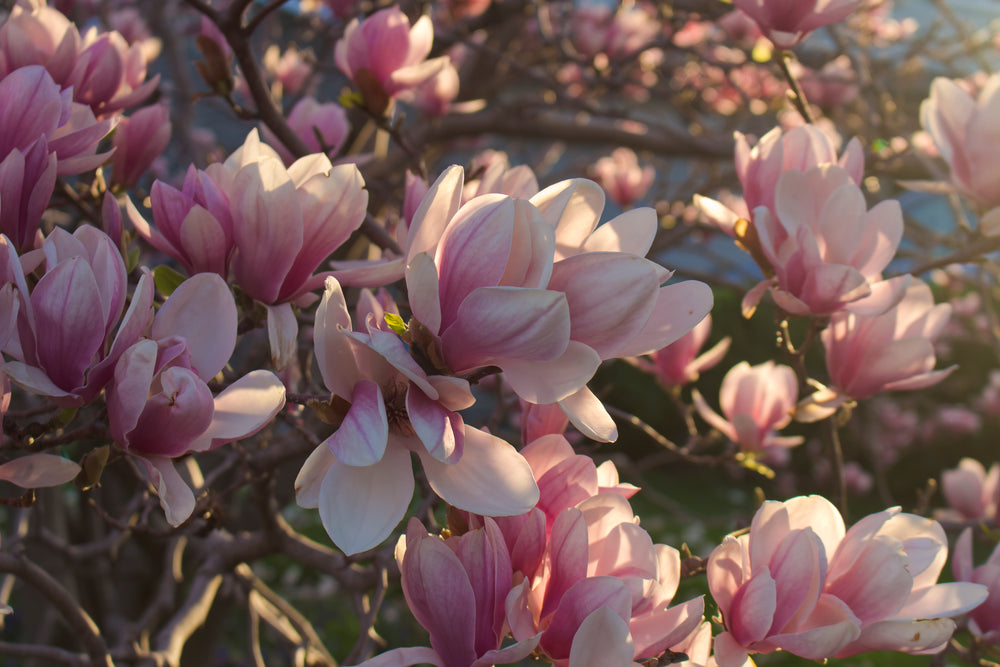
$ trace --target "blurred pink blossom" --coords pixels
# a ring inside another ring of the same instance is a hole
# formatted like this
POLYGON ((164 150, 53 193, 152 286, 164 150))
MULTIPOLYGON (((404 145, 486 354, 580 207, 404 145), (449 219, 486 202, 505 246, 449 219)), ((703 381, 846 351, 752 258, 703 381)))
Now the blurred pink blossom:
MULTIPOLYGON (((332 159, 339 153, 350 131, 350 126, 346 112, 341 106, 333 102, 321 103, 311 96, 305 96, 294 105, 288 115, 287 120, 289 126, 304 143, 312 154, 325 154, 332 159)), ((293 164, 296 158, 265 125, 261 129, 265 142, 274 148, 285 164, 289 166, 293 164)))
POLYGON ((708 315, 688 333, 666 347, 651 353, 645 357, 637 357, 630 360, 638 367, 655 375, 665 388, 678 387, 697 381, 701 372, 713 367, 720 362, 728 350, 732 339, 727 336, 710 349, 699 355, 711 331, 711 316, 708 315))
POLYGON ((941 491, 950 509, 940 510, 936 514, 941 520, 972 521, 991 521, 996 517, 1000 498, 1000 464, 994 462, 987 471, 979 461, 966 457, 960 460, 957 468, 941 471, 941 491))
POLYGON ((863 0, 734 0, 734 6, 743 11, 756 21, 763 34, 769 38, 778 49, 789 49, 797 45, 814 30, 843 20, 862 4, 863 0))
POLYGON ((745 361, 733 366, 723 379, 720 391, 720 406, 724 417, 712 410, 697 389, 692 394, 695 407, 702 418, 745 452, 765 452, 770 448, 778 447, 785 448, 800 445, 805 439, 801 436, 778 436, 775 432, 790 424, 798 393, 798 381, 791 367, 775 364, 772 360, 752 367, 745 361))
POLYGON ((966 528, 958 538, 953 555, 952 568, 956 581, 969 582, 982 585, 988 588, 988 596, 983 604, 969 612, 968 626, 970 631, 985 644, 995 645, 1000 643, 1000 543, 995 547, 986 562, 976 568, 973 563, 973 528, 966 528))
POLYGON ((312 57, 310 53, 308 59, 293 45, 282 51, 278 45, 272 44, 266 49, 261 63, 270 77, 280 84, 280 92, 287 95, 295 95, 301 92, 313 69, 309 61, 312 57))
POLYGON ((635 152, 630 149, 622 147, 614 150, 611 156, 601 157, 592 168, 593 179, 602 186, 612 200, 622 208, 629 208, 636 202, 645 196, 653 182, 655 171, 651 165, 640 167, 635 152))

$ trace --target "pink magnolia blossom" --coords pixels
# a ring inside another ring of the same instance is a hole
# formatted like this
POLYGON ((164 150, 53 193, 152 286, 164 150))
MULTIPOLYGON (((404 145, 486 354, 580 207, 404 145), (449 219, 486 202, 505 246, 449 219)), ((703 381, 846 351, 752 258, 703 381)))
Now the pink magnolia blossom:
POLYGON ((966 457, 960 460, 957 468, 945 470, 941 473, 941 487, 942 493, 950 509, 937 511, 936 516, 941 519, 948 519, 960 521, 989 521, 995 519, 1000 501, 1000 463, 993 463, 988 470, 977 460, 966 457))
POLYGON ((486 518, 482 527, 443 540, 427 532, 416 518, 411 518, 405 535, 399 539, 395 553, 401 574, 403 592, 411 612, 429 632, 431 648, 405 648, 393 650, 363 663, 361 667, 403 667, 424 663, 440 667, 482 667, 520 662, 534 650, 540 640, 538 635, 500 649, 506 633, 504 606, 505 597, 512 587, 512 572, 510 558, 503 537, 491 518, 486 518))
MULTIPOLYGON (((143 280, 123 319, 127 285, 125 266, 118 249, 106 235, 95 227, 84 225, 71 234, 60 228, 53 230, 43 245, 45 272, 30 291, 23 275, 16 271, 5 278, 14 284, 19 296, 17 347, 7 346, 6 351, 15 359, 2 364, 3 372, 14 382, 30 392, 48 397, 56 404, 65 407, 78 407, 94 399, 110 379, 115 363, 124 350, 137 340, 145 324, 143 280)), ((12 247, 7 244, 8 266, 20 266, 12 247)))
POLYGON ((921 103, 920 114, 921 125, 929 133, 941 155, 948 164, 952 183, 959 191, 979 205, 988 208, 1000 206, 1000 171, 992 159, 996 152, 1000 138, 997 127, 997 110, 1000 106, 1000 75, 990 76, 976 99, 953 80, 939 77, 931 84, 930 97, 921 103))
POLYGON ((637 357, 630 360, 638 367, 656 376, 665 388, 680 387, 696 381, 702 371, 712 368, 722 360, 729 348, 731 341, 731 337, 725 337, 710 349, 699 355, 711 331, 712 316, 708 315, 689 332, 669 345, 642 357, 637 357))
POLYGON ((1000 545, 996 546, 986 562, 976 568, 973 563, 973 532, 971 528, 966 528, 959 537, 956 544, 952 562, 953 573, 957 581, 980 584, 988 588, 988 596, 983 604, 969 612, 969 630, 984 643, 995 645, 1000 643, 1000 545))
MULTIPOLYGON (((121 354, 106 393, 110 434, 129 452, 136 455, 154 484, 169 523, 177 525, 189 517, 196 503, 192 492, 173 467, 172 459, 194 452, 206 451, 252 435, 268 424, 285 403, 285 387, 272 372, 260 370, 249 373, 215 396, 206 384, 227 365, 236 343, 237 312, 233 298, 224 281, 218 275, 203 273, 184 281, 157 311, 149 329, 149 337, 136 342, 121 354), (204 335, 207 323, 211 324, 212 336, 204 335)), ((146 299, 147 316, 151 303, 146 299)))
POLYGON ((57 174, 57 156, 49 151, 46 136, 39 137, 25 152, 14 147, 0 162, 0 231, 10 239, 18 250, 23 252, 36 248, 41 238, 39 227, 41 217, 54 191, 57 174))
POLYGON ((171 127, 168 108, 164 105, 153 105, 140 109, 118 123, 112 141, 115 151, 112 157, 112 182, 125 188, 134 187, 145 172, 167 147, 171 134, 171 127))
POLYGON ((111 120, 97 121, 89 108, 73 101, 69 91, 61 91, 43 67, 27 66, 16 70, 0 80, 0 156, 9 156, 12 151, 18 150, 25 156, 37 142, 44 138, 47 145, 46 150, 57 157, 56 173, 61 176, 77 174, 93 169, 104 162, 109 153, 96 153, 97 145, 113 126, 111 120), (25 108, 31 109, 33 113, 24 113, 25 108))
MULTIPOLYGON (((339 152, 351 128, 344 108, 335 103, 320 103, 313 97, 305 96, 294 105, 287 118, 288 124, 303 141, 312 153, 324 153, 331 159, 339 152)), ((262 130, 264 140, 279 154, 286 165, 294 163, 295 157, 265 125, 262 130)))
POLYGON ((435 74, 417 87, 403 91, 399 95, 400 99, 415 106, 429 116, 435 117, 444 115, 452 109, 454 101, 459 94, 460 82, 458 71, 449 61, 435 74))
POLYGON ((629 208, 637 201, 643 198, 649 190, 655 176, 655 171, 651 165, 640 167, 635 152, 627 148, 618 148, 608 157, 602 157, 594 165, 592 170, 594 178, 604 189, 615 203, 624 208, 629 208))
POLYGON ((743 11, 757 23, 764 35, 768 37, 778 49, 789 49, 797 45, 814 30, 843 20, 862 4, 864 0, 734 0, 735 7, 743 11))
POLYGON ((790 170, 783 173, 776 184, 774 212, 761 205, 753 211, 754 225, 762 253, 775 272, 775 277, 761 282, 744 297, 744 313, 752 313, 764 289, 769 289, 777 304, 788 312, 800 315, 827 315, 850 307, 879 289, 888 289, 890 285, 876 285, 882 281, 881 273, 893 257, 902 237, 903 221, 900 205, 894 200, 885 200, 868 211, 862 190, 854 182, 849 172, 839 166, 826 164, 803 171, 790 170))
POLYGON ((798 381, 791 367, 775 364, 772 360, 752 367, 745 360, 733 367, 723 379, 720 391, 720 406, 724 417, 713 411, 696 389, 693 394, 694 405, 703 419, 746 452, 763 452, 776 447, 786 448, 800 445, 805 440, 800 436, 779 436, 775 433, 790 423, 798 394, 798 381))
POLYGON ((921 389, 943 380, 955 367, 934 371, 936 360, 933 342, 947 322, 951 311, 951 304, 935 304, 930 288, 922 281, 905 276, 890 281, 906 287, 902 299, 892 307, 877 315, 865 315, 843 311, 833 315, 827 328, 821 333, 831 385, 829 390, 820 390, 811 398, 818 418, 830 414, 841 404, 850 399, 861 400, 885 391, 921 389))
POLYGON ((355 232, 364 219, 368 196, 359 169, 353 164, 333 166, 326 155, 314 154, 298 159, 287 169, 276 151, 260 141, 257 130, 250 131, 243 145, 224 162, 210 165, 204 173, 189 170, 182 193, 163 185, 158 194, 154 183, 154 218, 160 231, 154 231, 131 204, 127 208, 135 229, 159 248, 188 263, 192 271, 212 271, 233 279, 247 295, 266 306, 272 359, 278 369, 286 368, 295 352, 297 325, 289 301, 311 301, 309 293, 322 285, 326 274, 313 274, 320 264, 355 232))
POLYGON ((526 461, 509 443, 465 424, 457 412, 474 404, 467 380, 427 373, 413 360, 403 342, 371 311, 361 332, 354 332, 341 289, 335 278, 329 278, 316 317, 314 336, 317 359, 323 380, 338 401, 350 403, 339 428, 315 450, 301 469, 295 483, 297 503, 305 508, 319 508, 321 520, 334 543, 349 555, 373 548, 385 539, 404 516, 414 491, 410 453, 418 455, 431 488, 449 504, 464 510, 490 516, 515 515, 528 511, 538 500, 538 490, 526 461))
POLYGON ((152 226, 143 218, 130 199, 126 197, 126 207, 129 219, 137 233, 155 248, 179 261, 189 275, 204 272, 216 273, 225 279, 228 275, 230 257, 234 249, 233 226, 228 197, 207 173, 190 165, 187 171, 181 191, 159 180, 154 182, 151 191, 152 211, 156 226, 152 226))
POLYGON ((146 58, 141 44, 129 45, 119 32, 102 32, 93 26, 81 37, 75 25, 56 9, 39 4, 29 9, 16 4, 7 21, 0 29, 0 78, 28 65, 42 65, 62 89, 71 89, 74 101, 90 106, 96 116, 105 118, 145 100, 158 85, 159 75, 146 82, 146 58))
MULTIPOLYGON (((265 50, 262 64, 269 75, 280 84, 280 93, 295 95, 301 91, 312 72, 313 68, 298 49, 293 45, 282 51, 279 46, 273 44, 265 50)), ((279 99, 282 95, 276 95, 279 99)))
MULTIPOLYGON (((752 211, 759 206, 764 206, 774 212, 775 208, 774 201, 778 180, 784 172, 792 169, 804 172, 812 167, 828 164, 837 164, 847 169, 852 181, 859 185, 863 177, 864 163, 863 149, 857 138, 851 140, 839 159, 836 153, 836 149, 826 134, 815 125, 803 125, 787 131, 777 127, 768 132, 753 147, 742 133, 736 133, 735 162, 736 172, 742 186, 747 211, 752 211)), ((730 236, 736 236, 735 223, 738 219, 745 216, 716 201, 695 195, 695 203, 705 215, 730 236)))
POLYGON ((412 26, 406 15, 395 5, 378 11, 361 21, 355 18, 347 26, 343 36, 335 45, 335 59, 339 68, 360 90, 369 109, 374 113, 383 113, 390 100, 403 91, 414 88, 428 80, 444 67, 448 59, 444 57, 427 60, 433 41, 433 26, 430 17, 422 16, 412 26))
POLYGON ((965 583, 936 583, 947 556, 947 542, 940 524, 893 508, 862 519, 848 531, 834 505, 819 496, 800 496, 782 503, 767 500, 756 513, 748 533, 726 539, 709 557, 707 574, 710 590, 722 613, 727 630, 715 638, 715 656, 720 666, 743 665, 750 653, 769 653, 779 649, 813 660, 854 655, 863 651, 890 650, 912 653, 928 653, 941 651, 956 627, 949 617, 967 612, 985 599, 986 587, 965 583))

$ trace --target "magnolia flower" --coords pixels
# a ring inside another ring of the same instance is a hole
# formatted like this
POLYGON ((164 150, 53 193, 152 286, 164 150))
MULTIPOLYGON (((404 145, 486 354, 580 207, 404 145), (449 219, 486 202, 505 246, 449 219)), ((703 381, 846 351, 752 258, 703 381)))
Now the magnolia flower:
POLYGON ((71 90, 74 101, 90 106, 96 116, 106 118, 147 98, 158 84, 159 74, 145 82, 146 58, 141 43, 130 46, 118 31, 102 32, 93 26, 81 37, 75 25, 56 9, 39 2, 30 8, 15 4, 7 21, 0 29, 0 78, 9 75, 15 70, 30 65, 43 65, 62 89, 71 90))
POLYGON ((375 547, 387 537, 404 516, 414 491, 410 453, 418 455, 431 488, 451 506, 489 516, 522 514, 536 504, 539 492, 526 461, 508 442, 466 425, 456 411, 469 407, 474 401, 467 380, 428 374, 411 357, 404 344, 373 312, 367 315, 364 332, 354 332, 341 289, 335 278, 329 278, 316 317, 314 336, 317 360, 324 382, 335 396, 330 409, 346 410, 339 428, 312 453, 301 469, 295 483, 297 503, 306 508, 319 508, 321 520, 334 543, 349 555, 375 547))
POLYGON ((1000 545, 996 546, 985 563, 977 567, 973 566, 973 534, 971 528, 965 528, 958 539, 953 556, 952 567, 955 579, 962 582, 970 582, 983 585, 988 589, 988 596, 983 604, 969 612, 969 628, 983 643, 995 645, 1000 643, 1000 545))
POLYGON ((993 463, 987 471, 979 461, 966 457, 960 460, 956 468, 943 471, 941 475, 941 490, 950 509, 936 512, 937 518, 963 521, 989 521, 995 518, 1000 500, 1000 463, 993 463))
POLYGON ((797 45, 814 30, 843 20, 862 4, 864 0, 797 0, 793 2, 786 0, 734 0, 734 5, 755 20, 761 30, 778 49, 789 49, 797 45))
MULTIPOLYGON (((324 153, 331 159, 339 152, 350 130, 350 126, 345 110, 340 105, 333 103, 320 103, 313 97, 305 96, 294 105, 287 118, 288 125, 294 131, 312 153, 324 153)), ((286 165, 291 165, 296 159, 265 125, 262 130, 265 141, 275 149, 286 165)))
POLYGON ((369 110, 377 114, 383 113, 391 100, 403 91, 411 89, 427 81, 445 66, 449 58, 444 57, 427 60, 433 41, 433 26, 430 17, 421 16, 412 27, 408 18, 396 5, 376 12, 361 22, 356 17, 347 26, 343 36, 335 46, 335 60, 341 70, 359 89, 369 110))
POLYGON ((940 652, 956 627, 949 618, 971 610, 986 598, 986 588, 969 582, 935 584, 947 557, 947 541, 939 524, 894 508, 866 517, 848 531, 834 505, 819 496, 794 497, 783 503, 767 500, 756 513, 747 534, 727 538, 709 557, 707 574, 710 590, 722 613, 726 630, 715 638, 715 656, 720 666, 743 665, 751 653, 768 653, 781 649, 812 660, 848 656, 871 650, 893 650, 912 653, 940 652))
POLYGON ((940 77, 934 80, 930 89, 930 97, 922 102, 920 110, 921 125, 930 135, 944 160, 948 163, 952 184, 963 194, 982 207, 989 208, 1000 206, 1000 171, 992 158, 1000 145, 1000 135, 996 129, 997 110, 1000 105, 1000 75, 993 74, 975 99, 953 80, 940 77))
POLYGON ((615 203, 624 208, 628 208, 645 196, 651 185, 655 176, 655 170, 649 165, 640 168, 636 154, 630 149, 622 147, 615 150, 611 156, 600 158, 594 165, 592 170, 594 178, 604 189, 615 203))
POLYGON ((692 396, 696 409, 703 419, 746 452, 763 452, 776 447, 786 448, 800 445, 805 439, 801 436, 778 436, 775 432, 790 424, 798 393, 798 381, 791 367, 775 364, 772 360, 753 367, 744 361, 733 367, 723 379, 720 391, 720 404, 724 417, 713 411, 696 389, 692 396))
MULTIPOLYGON (((108 424, 113 438, 142 464, 156 489, 169 524, 178 525, 190 516, 196 503, 193 493, 176 471, 172 459, 194 452, 207 451, 254 434, 268 424, 285 403, 284 385, 272 372, 260 370, 247 374, 214 396, 207 384, 228 362, 236 343, 237 313, 233 298, 224 281, 217 275, 205 273, 187 279, 174 291, 152 319, 148 336, 124 350, 114 367, 114 377, 107 387, 108 424), (204 335, 207 323, 211 323, 213 336, 204 335)), ((144 321, 150 314, 151 300, 145 299, 144 321)))
POLYGON ((645 356, 629 359, 636 366, 656 376, 665 388, 680 387, 696 381, 702 372, 718 364, 728 351, 731 341, 731 337, 725 337, 709 350, 699 355, 700 350, 707 340, 711 330, 711 316, 709 314, 689 332, 669 345, 645 356))
POLYGON ((930 288, 922 281, 903 276, 888 281, 892 292, 902 291, 902 298, 893 306, 879 314, 867 315, 844 311, 833 315, 827 328, 821 333, 831 387, 820 389, 803 406, 802 418, 808 421, 828 416, 849 399, 861 400, 884 391, 921 389, 941 381, 954 370, 954 366, 946 369, 934 370, 936 360, 933 342, 947 322, 951 311, 951 304, 935 304, 930 288))
POLYGON ((169 117, 169 110, 165 105, 159 104, 142 108, 119 122, 112 140, 115 151, 112 157, 112 182, 126 188, 134 187, 145 172, 167 147, 171 134, 171 125, 169 117))
POLYGON ((881 273, 893 257, 902 237, 903 222, 900 204, 893 200, 883 201, 868 211, 862 192, 845 169, 828 163, 805 171, 791 170, 782 173, 776 188, 774 212, 761 205, 753 210, 754 226, 762 253, 775 273, 774 277, 761 282, 746 295, 743 304, 745 314, 752 313, 765 289, 769 289, 777 304, 788 312, 800 315, 827 315, 848 307, 853 303, 873 294, 876 284, 881 282, 881 273))

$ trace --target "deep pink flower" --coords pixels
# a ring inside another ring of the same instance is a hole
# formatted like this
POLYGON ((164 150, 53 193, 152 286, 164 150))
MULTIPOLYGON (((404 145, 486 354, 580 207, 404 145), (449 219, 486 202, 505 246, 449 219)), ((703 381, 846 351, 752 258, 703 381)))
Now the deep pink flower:
POLYGON ((789 49, 797 45, 814 30, 843 20, 862 4, 864 0, 734 0, 734 6, 743 11, 756 21, 762 32, 780 49, 789 49))
MULTIPOLYGON (((285 403, 284 385, 272 372, 261 370, 250 372, 215 396, 206 384, 228 363, 236 342, 237 313, 231 292, 219 275, 204 273, 189 278, 174 291, 152 319, 149 335, 126 349, 116 363, 113 378, 107 389, 108 420, 112 437, 129 452, 137 456, 156 488, 169 523, 175 526, 189 517, 194 507, 194 494, 174 469, 172 459, 192 452, 206 451, 249 436, 266 426, 285 403), (209 325, 213 335, 203 335, 209 325)), ((151 302, 146 301, 143 322, 150 316, 151 302)))
POLYGON ((112 182, 126 188, 134 187, 145 172, 167 147, 171 134, 171 126, 168 107, 159 104, 142 108, 127 118, 122 119, 117 126, 112 141, 115 151, 112 157, 112 182))
POLYGON ((40 239, 39 228, 41 217, 54 191, 57 174, 57 156, 49 151, 46 138, 43 134, 24 152, 14 147, 0 163, 0 231, 8 237, 19 251, 23 252, 34 249, 40 239))
POLYGON ((339 68, 360 90, 369 109, 375 113, 382 113, 390 100, 405 90, 411 89, 425 82, 444 67, 448 60, 444 57, 427 60, 433 41, 433 26, 430 17, 421 16, 412 27, 406 15, 395 5, 378 11, 361 21, 355 18, 347 26, 343 36, 335 45, 335 59, 339 68))
POLYGON ((469 407, 474 401, 467 380, 426 373, 410 355, 402 340, 385 326, 385 320, 369 313, 362 332, 354 332, 339 283, 330 277, 316 316, 314 335, 316 355, 323 380, 334 396, 351 404, 337 430, 313 452, 301 469, 295 484, 297 501, 302 507, 319 508, 322 521, 333 542, 348 555, 370 549, 384 540, 404 516, 414 491, 410 453, 418 455, 431 488, 451 505, 474 513, 492 516, 522 514, 536 504, 539 492, 526 461, 508 442, 466 425, 457 411, 469 407))
POLYGON ((145 82, 146 60, 141 44, 129 45, 119 32, 102 32, 93 26, 81 37, 75 25, 57 10, 41 4, 30 9, 15 5, 8 20, 0 29, 0 77, 6 76, 16 69, 30 65, 43 65, 62 89, 71 89, 74 101, 90 106, 97 117, 104 118, 143 101, 152 93, 159 81, 159 74, 145 82))

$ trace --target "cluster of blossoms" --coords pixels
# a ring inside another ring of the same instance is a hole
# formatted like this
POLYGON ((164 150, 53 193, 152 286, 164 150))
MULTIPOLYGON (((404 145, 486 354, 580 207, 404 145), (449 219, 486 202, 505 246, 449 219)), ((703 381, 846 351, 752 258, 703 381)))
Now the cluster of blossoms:
MULTIPOLYGON (((214 452, 264 431, 279 415, 303 446, 288 497, 317 516, 345 565, 366 560, 406 524, 394 552, 405 600, 431 645, 389 650, 363 666, 485 667, 536 658, 565 667, 636 667, 685 658, 699 667, 752 665, 750 656, 782 650, 815 661, 876 650, 940 653, 956 629, 955 617, 970 612, 969 628, 982 642, 1000 642, 1000 554, 973 568, 972 533, 962 533, 953 566, 957 582, 938 584, 949 548, 942 524, 892 507, 846 527, 841 512, 819 495, 763 502, 746 533, 728 536, 704 561, 654 540, 629 503, 639 488, 621 481, 616 466, 576 452, 570 437, 614 443, 619 428, 592 382, 602 364, 620 358, 653 375, 684 413, 692 441, 719 441, 699 433, 695 415, 732 445, 716 461, 782 463, 807 436, 779 434, 795 420, 835 426, 854 404, 887 391, 923 389, 943 380, 955 367, 938 369, 935 346, 952 312, 917 275, 885 276, 905 233, 901 204, 891 199, 867 206, 863 144, 854 138, 842 150, 829 133, 811 122, 769 131, 756 142, 736 133, 735 170, 744 198, 730 206, 698 195, 699 211, 746 252, 764 276, 742 299, 742 314, 751 317, 767 294, 780 312, 782 342, 793 364, 737 362, 721 379, 717 413, 693 383, 724 360, 734 341, 727 335, 703 353, 712 329, 713 289, 698 280, 672 282, 673 273, 648 257, 662 223, 656 209, 632 206, 648 196, 656 172, 625 147, 594 163, 591 175, 539 186, 539 175, 495 152, 480 153, 469 170, 447 165, 434 180, 408 173, 398 212, 371 206, 380 189, 345 148, 369 132, 402 143, 396 101, 434 117, 472 108, 456 103, 463 49, 433 58, 434 19, 387 6, 361 20, 352 2, 303 2, 301 9, 346 17, 332 59, 356 92, 336 103, 316 100, 314 56, 293 47, 267 50, 265 92, 244 57, 253 20, 202 4, 199 74, 233 108, 252 100, 263 123, 224 159, 141 184, 172 137, 168 107, 146 103, 160 82, 146 72, 159 47, 136 13, 115 13, 116 30, 79 29, 43 0, 22 1, 10 10, 0 34, 0 414, 17 400, 86 413, 117 460, 126 459, 162 508, 169 533, 212 515, 213 487, 198 467, 214 452), (825 354, 826 383, 809 378, 804 349, 793 347, 787 318, 802 318, 825 354), (675 603, 682 577, 702 568, 720 613, 714 639, 702 596, 675 603), (522 443, 480 415, 505 394, 518 404, 522 443), (59 184, 90 220, 67 229, 44 217, 59 184), (287 119, 266 122, 268 109, 292 96, 287 119), (364 233, 382 241, 360 256, 355 241, 364 233), (443 503, 448 528, 428 532, 443 503), (247 349, 257 328, 268 355, 247 349), (608 215, 608 197, 625 212, 608 215), (425 503, 413 517, 414 493, 425 503)), ((784 52, 860 7, 862 0, 734 0, 736 10, 714 30, 701 20, 675 31, 652 4, 583 6, 549 14, 573 27, 563 47, 575 57, 554 79, 577 82, 635 66, 641 85, 663 61, 668 42, 685 49, 720 34, 784 52)), ((951 186, 981 213, 979 232, 989 238, 1000 215, 989 148, 1000 76, 993 76, 975 100, 952 81, 938 79, 921 111, 922 122, 950 167, 951 186)), ((965 459, 941 478, 951 521, 996 521, 1000 469, 965 459)), ((31 489, 83 480, 87 466, 54 454, 21 451, 0 466, 0 479, 31 489)), ((435 12, 439 24, 481 17, 492 3, 449 3, 435 12)), ((831 107, 853 97, 854 80, 811 89, 831 107)), ((242 448, 232 447, 245 479, 261 472, 242 448)), ((263 502, 270 538, 288 526, 263 502)), ((285 535, 280 540, 325 557, 332 551, 285 535)), ((20 428, 15 452, 36 443, 20 428)), ((834 77, 849 69, 842 60, 823 69, 834 77)))

